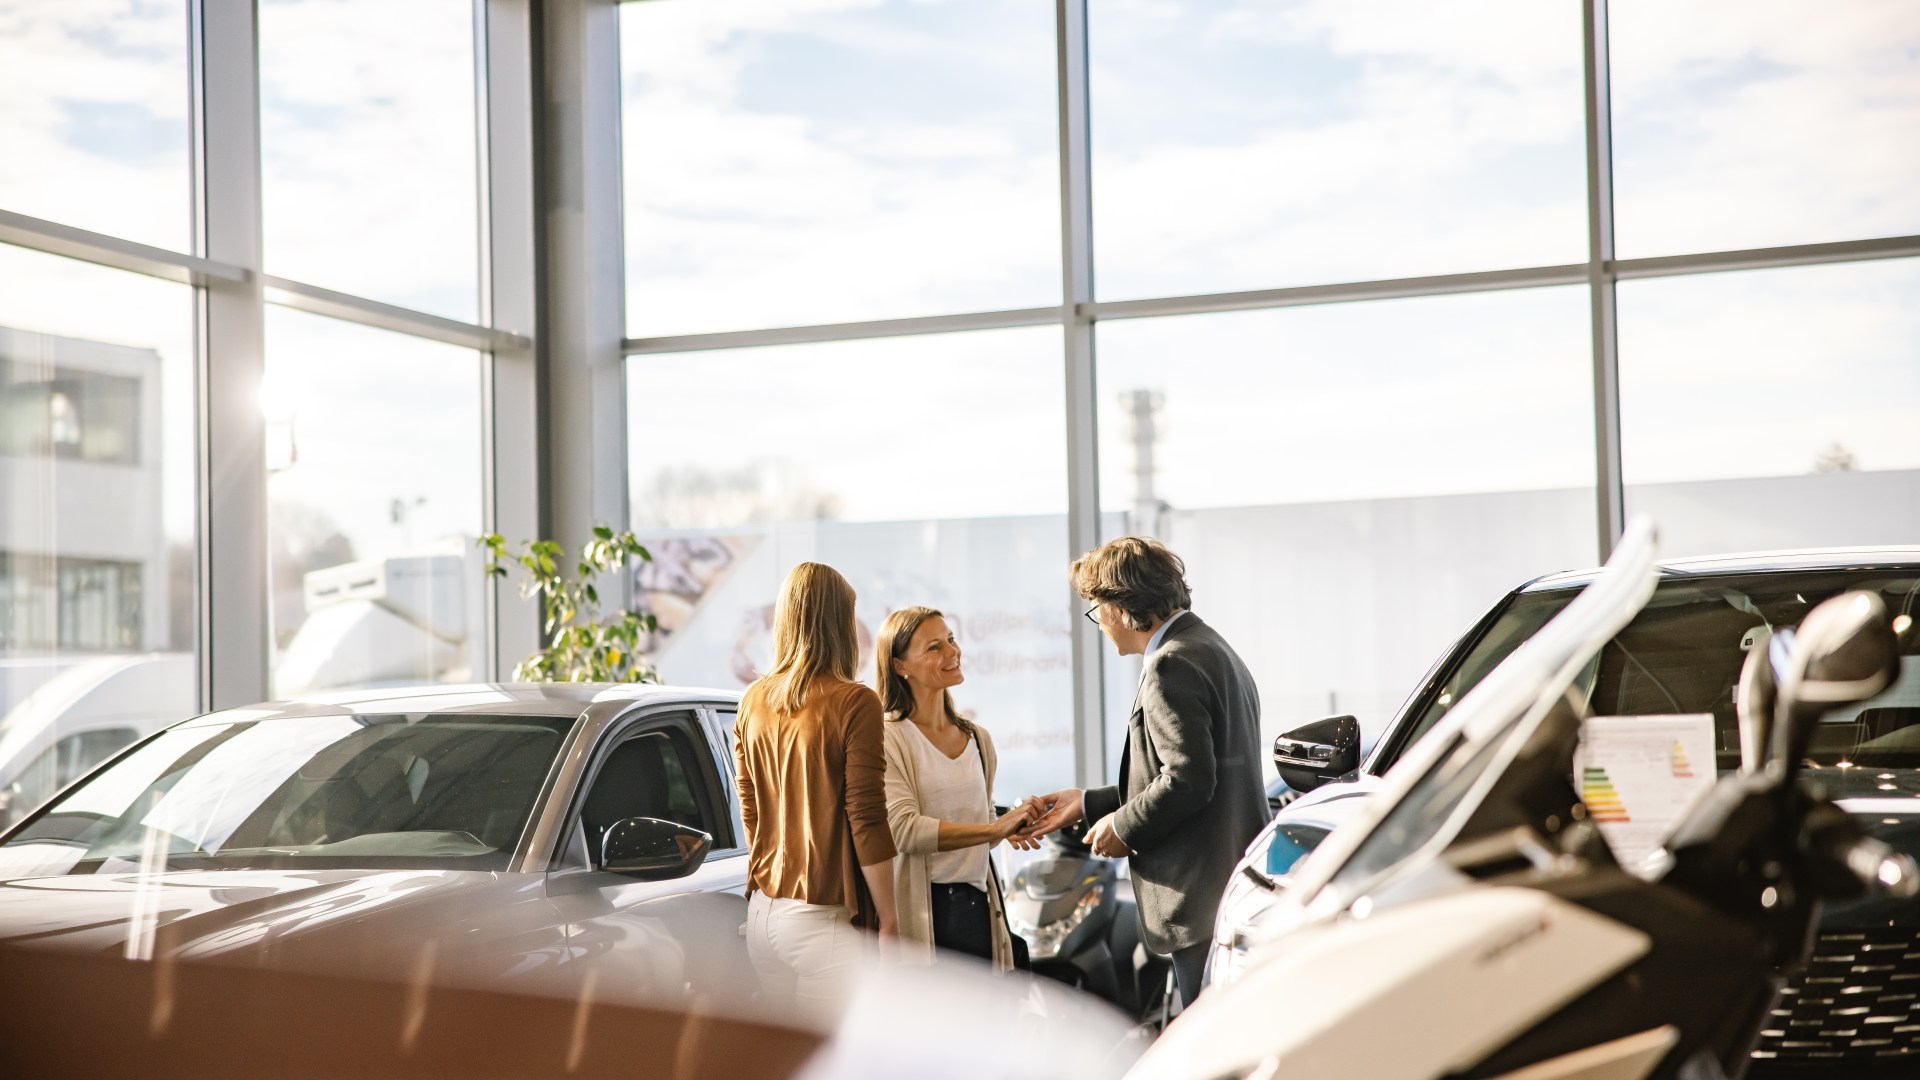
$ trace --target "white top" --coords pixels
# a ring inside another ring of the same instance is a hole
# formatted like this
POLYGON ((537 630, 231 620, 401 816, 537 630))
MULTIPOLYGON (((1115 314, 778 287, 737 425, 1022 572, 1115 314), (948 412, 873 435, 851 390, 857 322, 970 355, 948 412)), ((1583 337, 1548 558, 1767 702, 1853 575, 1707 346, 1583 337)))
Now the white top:
MULTIPOLYGON (((919 773, 918 798, 922 815, 960 824, 985 824, 995 820, 977 742, 970 736, 959 758, 948 758, 912 720, 902 720, 914 729, 914 738, 909 740, 919 773)), ((926 855, 929 882, 936 883, 969 883, 985 889, 988 881, 988 846, 983 844, 926 855)))

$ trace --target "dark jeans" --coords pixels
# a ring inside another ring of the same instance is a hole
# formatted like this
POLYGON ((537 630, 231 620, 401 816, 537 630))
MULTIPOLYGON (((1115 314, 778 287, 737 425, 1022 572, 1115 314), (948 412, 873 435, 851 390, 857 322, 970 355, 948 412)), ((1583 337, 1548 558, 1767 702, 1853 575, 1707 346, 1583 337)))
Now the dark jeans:
POLYGON ((931 914, 934 943, 939 947, 971 955, 991 963, 993 955, 990 908, 986 894, 974 885, 959 883, 932 883, 931 888, 931 914))
POLYGON ((1204 941, 1175 951, 1171 955, 1171 961, 1181 1002, 1183 1008, 1190 1006, 1201 991, 1206 962, 1211 942, 1204 941))

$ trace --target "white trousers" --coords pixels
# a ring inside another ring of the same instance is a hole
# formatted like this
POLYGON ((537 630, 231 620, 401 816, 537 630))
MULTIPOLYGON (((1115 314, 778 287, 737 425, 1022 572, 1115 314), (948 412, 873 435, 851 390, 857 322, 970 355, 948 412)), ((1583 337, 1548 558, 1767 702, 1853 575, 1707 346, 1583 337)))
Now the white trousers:
POLYGON ((852 911, 840 905, 816 905, 756 893, 750 898, 746 938, 749 957, 770 999, 792 1002, 808 1013, 825 1018, 834 1016, 850 994, 854 979, 868 949, 866 935, 851 925, 852 911))

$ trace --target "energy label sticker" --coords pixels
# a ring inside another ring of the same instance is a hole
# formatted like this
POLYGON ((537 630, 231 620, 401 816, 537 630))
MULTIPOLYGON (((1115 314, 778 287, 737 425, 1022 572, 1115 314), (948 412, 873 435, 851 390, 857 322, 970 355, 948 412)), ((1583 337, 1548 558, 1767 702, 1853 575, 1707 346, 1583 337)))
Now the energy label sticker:
POLYGON ((1575 756, 1574 782, 1581 798, 1622 867, 1637 869, 1662 846, 1689 809, 1715 782, 1713 719, 1709 713, 1640 716, 1595 716, 1583 722, 1580 747, 1575 756))

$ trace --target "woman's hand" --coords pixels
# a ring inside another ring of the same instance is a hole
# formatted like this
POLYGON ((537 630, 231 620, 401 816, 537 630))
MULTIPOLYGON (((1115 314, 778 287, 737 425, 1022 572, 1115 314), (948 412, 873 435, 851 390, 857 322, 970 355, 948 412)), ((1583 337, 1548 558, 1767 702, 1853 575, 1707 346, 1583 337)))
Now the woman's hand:
POLYGON ((1012 845, 1018 848, 1028 849, 1037 848, 1039 844, 1037 839, 1022 840, 1015 837, 1033 821, 1034 815, 1030 800, 1023 799, 1005 814, 1000 816, 994 823, 994 834, 996 841, 1011 841, 1012 845))

